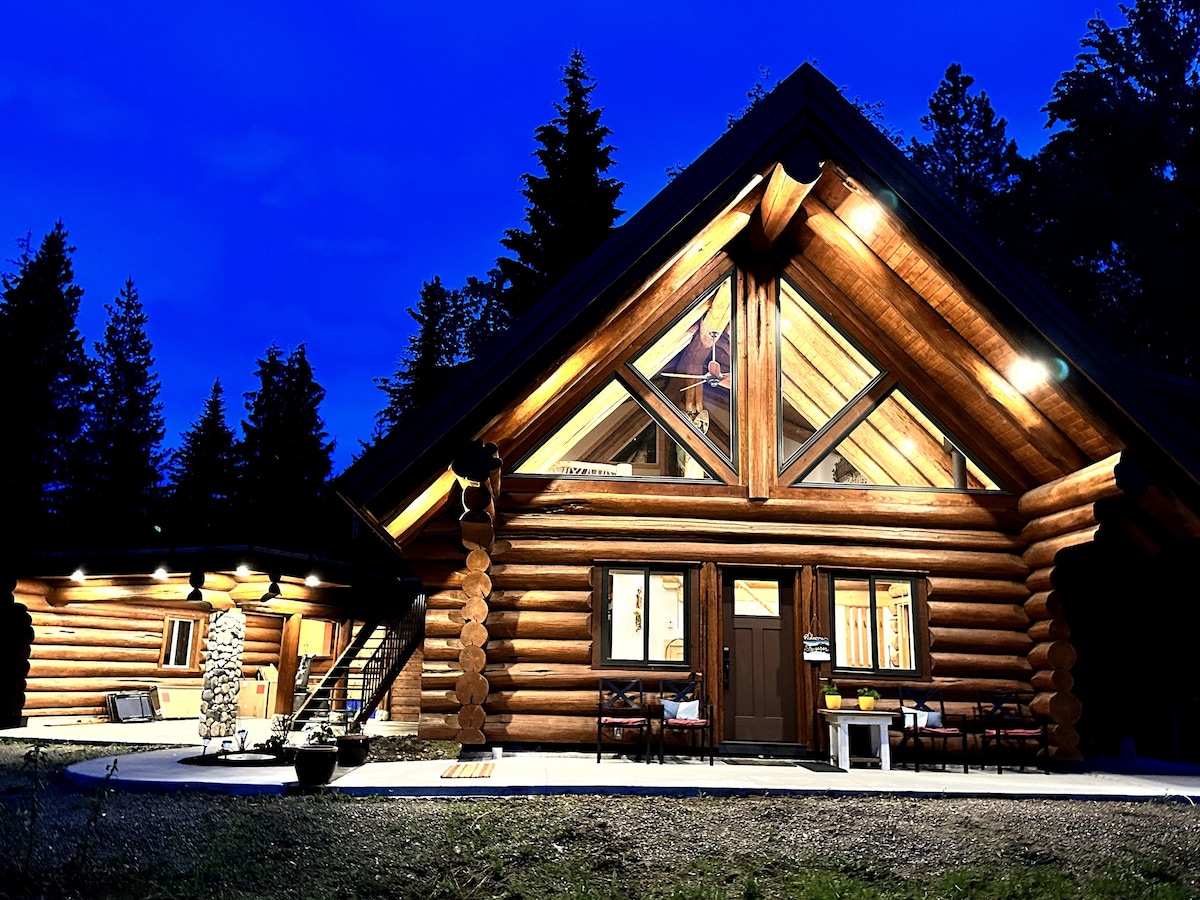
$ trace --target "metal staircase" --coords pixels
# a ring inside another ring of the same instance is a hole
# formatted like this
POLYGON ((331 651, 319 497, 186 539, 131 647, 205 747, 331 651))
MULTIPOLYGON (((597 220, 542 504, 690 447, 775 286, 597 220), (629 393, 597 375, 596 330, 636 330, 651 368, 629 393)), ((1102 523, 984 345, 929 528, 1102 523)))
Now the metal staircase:
POLYGON ((348 731, 357 731, 387 695, 393 683, 415 651, 424 641, 426 601, 425 593, 416 594, 403 616, 393 620, 375 618, 365 620, 351 642, 305 699, 293 718, 292 728, 297 731, 318 715, 335 710, 346 710, 348 731))

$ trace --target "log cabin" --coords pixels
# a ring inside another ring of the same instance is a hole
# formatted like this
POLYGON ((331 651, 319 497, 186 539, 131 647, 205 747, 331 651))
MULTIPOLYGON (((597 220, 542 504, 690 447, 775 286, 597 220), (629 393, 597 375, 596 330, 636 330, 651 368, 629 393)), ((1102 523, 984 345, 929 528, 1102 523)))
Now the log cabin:
POLYGON ((899 687, 939 686, 952 710, 970 711, 980 689, 1028 691, 1034 713, 1049 725, 1051 755, 1062 763, 1123 751, 1200 759, 1197 696, 1190 670, 1200 617, 1187 595, 1200 528, 1195 388, 1134 372, 1109 355, 1051 295, 945 198, 809 64, 776 88, 474 361, 448 374, 437 402, 412 414, 341 476, 338 490, 366 523, 390 540, 422 582, 428 599, 425 638, 411 665, 419 668, 419 735, 463 742, 578 743, 594 740, 598 678, 705 675, 722 751, 811 752, 821 743, 816 714, 820 682, 877 689, 894 705, 899 687), (800 648, 806 633, 830 638, 830 661, 806 662, 800 648))
POLYGON ((335 557, 241 546, 54 552, 6 562, 10 599, 2 608, 6 666, 4 724, 65 725, 110 720, 112 697, 146 693, 158 717, 200 719, 213 674, 210 628, 227 610, 239 610, 245 621, 237 642, 237 715, 250 719, 295 714, 298 728, 319 709, 345 708, 365 719, 378 709, 414 708, 419 683, 414 670, 406 677, 403 669, 424 635, 424 595, 404 563, 370 538, 374 552, 335 557))

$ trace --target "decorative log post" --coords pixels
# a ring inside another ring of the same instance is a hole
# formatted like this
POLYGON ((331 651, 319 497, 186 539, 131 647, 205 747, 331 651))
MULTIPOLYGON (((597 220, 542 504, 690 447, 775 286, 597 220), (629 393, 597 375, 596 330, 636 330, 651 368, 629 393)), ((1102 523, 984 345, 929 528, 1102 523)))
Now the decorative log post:
POLYGON ((455 695, 459 704, 457 742, 464 744, 481 744, 487 741, 483 730, 486 719, 485 704, 490 688, 483 673, 487 663, 486 649, 489 637, 486 626, 492 589, 489 573, 495 538, 495 497, 499 495, 501 463, 495 444, 477 442, 459 454, 451 467, 461 483, 463 512, 460 518, 463 545, 468 549, 467 572, 462 581, 463 604, 459 660, 462 671, 456 682, 455 695))

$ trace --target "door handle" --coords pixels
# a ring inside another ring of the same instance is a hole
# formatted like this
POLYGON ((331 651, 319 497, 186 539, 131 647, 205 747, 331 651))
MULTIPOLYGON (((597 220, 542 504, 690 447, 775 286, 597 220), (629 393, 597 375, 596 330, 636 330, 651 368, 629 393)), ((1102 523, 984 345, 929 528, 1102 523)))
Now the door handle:
POLYGON ((730 684, 731 656, 730 653, 730 648, 727 646, 723 648, 723 687, 727 690, 730 684))

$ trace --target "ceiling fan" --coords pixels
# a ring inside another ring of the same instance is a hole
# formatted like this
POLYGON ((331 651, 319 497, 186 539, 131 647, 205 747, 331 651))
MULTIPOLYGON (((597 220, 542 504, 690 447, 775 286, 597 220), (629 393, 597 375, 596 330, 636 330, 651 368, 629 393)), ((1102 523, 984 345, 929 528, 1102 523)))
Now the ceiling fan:
POLYGON ((709 334, 712 339, 712 356, 707 365, 707 371, 702 374, 662 373, 664 377, 685 378, 694 379, 693 383, 681 388, 681 392, 703 385, 714 387, 722 385, 727 385, 730 373, 722 371, 716 358, 717 348, 717 340, 720 335, 720 331, 710 331, 709 334))

